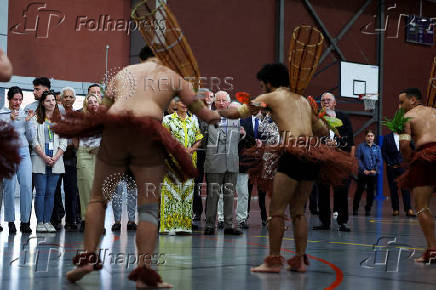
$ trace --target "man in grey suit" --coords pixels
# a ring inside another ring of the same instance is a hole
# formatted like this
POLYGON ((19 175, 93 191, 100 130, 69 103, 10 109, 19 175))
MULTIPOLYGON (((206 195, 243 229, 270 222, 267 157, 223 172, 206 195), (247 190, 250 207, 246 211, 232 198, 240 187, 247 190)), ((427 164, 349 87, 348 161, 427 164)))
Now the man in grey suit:
MULTIPOLYGON (((207 188, 206 213, 206 224, 205 235, 213 235, 215 232, 215 226, 218 201, 221 193, 223 194, 224 204, 224 234, 235 235, 242 235, 240 230, 233 228, 233 205, 235 188, 239 169, 238 145, 241 131, 239 119, 234 120, 225 118, 221 118, 221 122, 216 125, 209 125, 208 132, 208 139, 205 164, 204 169, 206 174, 207 188)), ((228 92, 220 91, 215 94, 215 105, 217 110, 223 110, 227 109, 230 103, 230 98, 228 92)))

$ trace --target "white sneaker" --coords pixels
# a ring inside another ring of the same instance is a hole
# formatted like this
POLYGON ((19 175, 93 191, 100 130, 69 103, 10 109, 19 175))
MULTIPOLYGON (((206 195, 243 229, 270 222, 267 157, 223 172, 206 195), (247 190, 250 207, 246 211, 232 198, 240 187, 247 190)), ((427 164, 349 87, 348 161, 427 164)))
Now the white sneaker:
POLYGON ((46 229, 46 231, 50 233, 53 233, 58 232, 56 230, 51 223, 45 223, 44 225, 46 229))
POLYGON ((36 232, 44 233, 48 231, 47 230, 46 226, 42 223, 38 223, 36 228, 36 232))

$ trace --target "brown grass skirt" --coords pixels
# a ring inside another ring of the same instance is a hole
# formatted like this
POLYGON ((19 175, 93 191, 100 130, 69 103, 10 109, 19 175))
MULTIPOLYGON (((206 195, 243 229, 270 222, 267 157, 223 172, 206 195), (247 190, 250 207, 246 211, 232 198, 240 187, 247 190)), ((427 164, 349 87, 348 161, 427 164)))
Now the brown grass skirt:
POLYGON ((154 141, 162 144, 166 151, 167 155, 165 162, 169 170, 175 174, 182 181, 196 177, 198 172, 194 165, 191 157, 187 152, 185 147, 177 140, 173 137, 167 129, 162 126, 161 121, 150 117, 136 117, 132 114, 128 112, 122 115, 115 115, 104 112, 100 112, 95 114, 85 114, 82 112, 69 112, 63 119, 54 125, 53 130, 63 138, 82 138, 95 136, 101 134, 106 126, 114 127, 112 126, 135 128, 138 134, 142 134, 146 138, 150 138, 154 141))
POLYGON ((18 148, 19 150, 18 136, 14 130, 12 126, 4 122, 0 121, 0 181, 4 178, 9 178, 16 172, 16 168, 19 163, 21 159, 19 155, 18 148))
POLYGON ((333 146, 329 146, 322 144, 314 137, 309 138, 299 138, 297 142, 288 142, 288 144, 281 144, 277 146, 271 146, 253 147, 245 151, 244 154, 252 158, 256 161, 246 165, 251 167, 249 170, 250 178, 257 183, 259 188, 271 194, 272 192, 273 177, 277 171, 278 160, 283 153, 286 152, 305 162, 317 164, 320 169, 319 180, 324 183, 328 183, 334 186, 343 184, 344 180, 348 178, 357 168, 357 164, 356 159, 347 152, 342 151, 333 146), (266 153, 269 158, 265 158, 266 153))
POLYGON ((436 179, 435 175, 436 171, 436 143, 429 143, 419 148, 419 149, 414 155, 412 159, 409 164, 408 169, 397 179, 399 187, 404 188, 412 189, 418 186, 436 186, 436 179))

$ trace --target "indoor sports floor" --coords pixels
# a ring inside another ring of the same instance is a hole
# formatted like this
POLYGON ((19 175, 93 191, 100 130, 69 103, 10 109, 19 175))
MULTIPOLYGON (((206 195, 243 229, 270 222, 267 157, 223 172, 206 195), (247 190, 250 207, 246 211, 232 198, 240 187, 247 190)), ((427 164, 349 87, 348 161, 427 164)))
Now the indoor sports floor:
MULTIPOLYGON (((338 232, 335 223, 330 231, 309 231, 307 252, 310 256, 310 266, 305 274, 289 272, 284 268, 280 274, 262 274, 250 272, 250 267, 260 264, 268 253, 267 229, 261 226, 257 200, 252 200, 249 227, 242 236, 224 236, 222 230, 218 230, 215 236, 205 236, 200 232, 196 232, 191 236, 159 236, 157 255, 151 259, 165 281, 174 285, 174 289, 350 289, 354 290, 399 289, 436 289, 436 265, 416 264, 413 259, 421 254, 425 247, 425 242, 416 218, 406 218, 402 212, 399 217, 391 217, 390 201, 378 202, 373 211, 375 217, 351 216, 349 224, 353 231, 349 233, 338 232)), ((113 221, 111 207, 108 207, 106 223, 107 233, 102 239, 100 256, 105 257, 105 265, 102 271, 90 274, 76 284, 69 283, 65 278, 65 272, 73 268, 71 258, 83 245, 82 240, 83 234, 78 232, 67 233, 63 230, 55 234, 33 234, 29 237, 18 232, 15 236, 8 236, 7 225, 3 223, 4 231, 0 233, 0 274, 1 280, 0 289, 20 290, 79 289, 135 289, 135 284, 127 279, 128 273, 135 267, 129 263, 135 259, 134 232, 126 232, 124 221, 121 233, 113 234, 110 230, 113 221), (127 253, 131 254, 127 263, 127 253)), ((291 230, 285 232, 282 254, 288 260, 293 254, 294 247, 291 230)), ((317 217, 307 214, 310 226, 319 224, 317 217)), ((436 214, 436 205, 434 200, 431 207, 436 214)), ((35 222, 33 213, 32 218, 32 229, 35 222)))

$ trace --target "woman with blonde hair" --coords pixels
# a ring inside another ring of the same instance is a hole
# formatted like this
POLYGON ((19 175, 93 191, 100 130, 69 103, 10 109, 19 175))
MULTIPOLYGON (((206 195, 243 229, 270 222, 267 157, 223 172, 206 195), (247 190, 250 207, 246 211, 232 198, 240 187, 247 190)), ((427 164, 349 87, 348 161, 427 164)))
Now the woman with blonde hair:
MULTIPOLYGON (((73 143, 76 148, 78 148, 77 153, 77 180, 79 192, 81 211, 81 220, 80 231, 83 232, 85 228, 85 215, 87 206, 89 202, 94 176, 94 171, 96 158, 101 138, 99 137, 91 137, 87 138, 73 139, 73 143)), ((98 112, 101 102, 101 98, 96 94, 91 93, 86 96, 83 102, 83 112, 87 114, 93 114, 98 112)))

